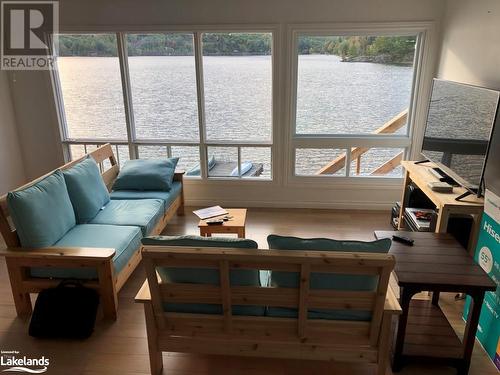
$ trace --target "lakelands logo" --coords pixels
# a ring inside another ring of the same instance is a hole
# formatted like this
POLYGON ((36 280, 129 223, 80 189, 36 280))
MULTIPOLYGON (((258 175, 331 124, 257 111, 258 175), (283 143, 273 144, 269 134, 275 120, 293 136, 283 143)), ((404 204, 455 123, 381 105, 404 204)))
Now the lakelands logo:
POLYGON ((1 1, 1 35, 0 68, 6 70, 45 70, 54 68, 54 58, 49 47, 51 38, 56 37, 58 30, 58 1, 1 1))
POLYGON ((45 373, 48 369, 50 363, 49 359, 44 356, 37 358, 32 358, 25 356, 21 356, 19 351, 6 351, 2 350, 0 357, 0 367, 2 368, 1 372, 18 372, 25 373, 38 374, 45 373))

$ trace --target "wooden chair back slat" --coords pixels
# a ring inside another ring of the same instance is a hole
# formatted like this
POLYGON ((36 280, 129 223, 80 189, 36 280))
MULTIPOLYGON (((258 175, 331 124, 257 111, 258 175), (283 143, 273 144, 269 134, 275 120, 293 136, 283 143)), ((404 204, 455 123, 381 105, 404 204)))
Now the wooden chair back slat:
POLYGON ((226 333, 230 333, 232 329, 232 307, 231 292, 229 270, 229 265, 227 260, 222 260, 219 264, 220 286, 220 293, 224 318, 224 329, 226 333))
MULTIPOLYGON (((119 166, 113 153, 112 147, 109 143, 102 146, 78 159, 70 162, 18 188, 14 189, 14 191, 23 190, 35 184, 53 173, 57 170, 64 170, 68 169, 89 156, 93 158, 101 167, 101 175, 108 189, 110 189, 119 172, 119 166), (104 170, 104 162, 109 160, 109 169, 104 170)), ((0 232, 8 247, 16 247, 20 246, 19 238, 14 227, 10 222, 10 215, 7 203, 7 195, 0 196, 0 232)))
POLYGON ((298 317, 298 334, 300 338, 306 337, 306 333, 308 316, 308 302, 309 296, 310 274, 310 264, 304 262, 301 266, 299 289, 298 317))
POLYGON ((377 346, 376 340, 372 343, 371 338, 379 335, 389 275, 394 266, 394 256, 387 254, 348 253, 315 251, 244 250, 240 249, 144 246, 143 257, 146 270, 156 322, 169 332, 197 337, 215 335, 223 335, 243 337, 248 334, 257 337, 279 337, 298 340, 330 340, 334 337, 339 340, 363 342, 367 345, 377 346), (324 289, 310 289, 310 276, 317 269, 327 273, 349 273, 344 270, 355 270, 361 268, 366 270, 352 274, 377 276, 379 281, 376 291, 359 291, 324 289), (231 286, 229 280, 230 271, 242 269, 266 270, 273 269, 300 272, 299 288, 288 288, 249 286, 231 286), (219 271, 221 285, 213 285, 178 283, 163 283, 158 278, 157 267, 173 267, 191 267, 212 268, 219 271), (235 305, 284 307, 298 310, 298 318, 292 319, 263 316, 256 317, 233 315, 231 308, 235 305), (309 309, 320 309, 370 311, 372 316, 371 321, 315 320, 308 317, 309 309), (165 312, 163 306, 168 303, 222 304, 224 314, 220 315, 207 315, 165 312))
MULTIPOLYGON (((240 286, 233 286, 230 288, 231 296, 231 303, 234 305, 259 305, 292 308, 299 304, 299 290, 294 288, 262 287, 240 286)), ((308 307, 318 309, 355 310, 372 310, 376 299, 377 293, 368 291, 349 291, 327 290, 313 290, 309 290, 308 301, 308 307)), ((162 300, 167 300, 173 303, 189 303, 222 304, 222 292, 220 287, 215 285, 187 284, 164 283, 159 285, 162 300)))
MULTIPOLYGON (((182 335, 186 334, 194 337, 215 338, 238 338, 258 341, 262 339, 277 341, 292 341, 299 342, 304 340, 298 337, 297 328, 297 319, 260 317, 253 317, 233 316, 232 323, 232 332, 226 333, 224 329, 224 316, 169 313, 165 330, 170 333, 182 335)), ((332 321, 318 320, 308 320, 307 329, 307 342, 314 343, 330 343, 334 340, 348 344, 362 344, 368 346, 368 339, 371 322, 332 321)))

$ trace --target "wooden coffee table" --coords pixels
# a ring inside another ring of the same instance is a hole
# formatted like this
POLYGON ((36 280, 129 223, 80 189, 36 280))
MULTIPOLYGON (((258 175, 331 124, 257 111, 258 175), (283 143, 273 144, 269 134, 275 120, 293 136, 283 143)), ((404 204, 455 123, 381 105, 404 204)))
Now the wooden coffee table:
MULTIPOLYGON (((245 226, 247 209, 226 209, 228 216, 232 216, 231 220, 225 222, 222 224, 207 225, 206 220, 200 220, 198 226, 200 230, 200 235, 206 237, 210 237, 214 234, 219 233, 232 233, 236 234, 240 238, 245 238, 245 226)), ((214 219, 218 217, 216 217, 209 219, 214 219)), ((223 215, 219 217, 227 216, 223 215)))
POLYGON ((375 231, 376 239, 389 238, 397 234, 415 239, 414 246, 408 246, 394 241, 388 254, 394 255, 396 262, 393 274, 400 288, 400 302, 402 309, 399 321, 394 351, 393 371, 398 372, 408 361, 432 361, 456 367, 459 375, 468 374, 481 309, 485 292, 496 290, 496 285, 451 235, 438 233, 375 231), (463 343, 458 337, 439 306, 439 292, 453 292, 464 293, 470 296, 472 300, 467 320, 463 343), (413 295, 423 291, 433 291, 432 301, 412 300, 413 295))

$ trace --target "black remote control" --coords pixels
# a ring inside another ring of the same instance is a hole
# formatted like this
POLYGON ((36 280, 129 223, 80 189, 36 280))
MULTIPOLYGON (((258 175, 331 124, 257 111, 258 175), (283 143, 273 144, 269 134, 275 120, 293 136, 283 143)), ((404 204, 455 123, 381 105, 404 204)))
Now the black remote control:
POLYGON ((409 246, 413 246, 414 242, 414 240, 408 237, 401 236, 397 235, 393 235, 392 238, 395 242, 399 242, 405 244, 409 246))

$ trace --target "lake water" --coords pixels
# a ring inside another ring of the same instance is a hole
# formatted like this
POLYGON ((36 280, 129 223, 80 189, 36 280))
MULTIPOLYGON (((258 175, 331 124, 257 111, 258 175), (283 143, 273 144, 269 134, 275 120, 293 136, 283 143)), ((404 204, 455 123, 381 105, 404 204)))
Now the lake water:
MULTIPOLYGON (((308 55, 299 57, 297 116, 297 132, 305 134, 329 133, 348 134, 370 133, 409 106, 413 67, 365 63, 344 63, 336 56, 308 55)), ((208 140, 245 142, 250 141, 272 141, 272 64, 270 56, 214 57, 203 57, 206 129, 208 140)), ((194 57, 190 56, 130 57, 129 62, 136 135, 138 139, 149 140, 157 139, 166 140, 199 141, 199 134, 194 57)), ((126 139, 125 118, 118 59, 111 57, 63 57, 58 60, 69 138, 126 139)), ((298 152, 297 173, 312 174, 344 150, 318 150, 298 152)), ((366 174, 402 150, 377 149, 364 156, 360 174, 366 174)), ((264 164, 264 175, 269 176, 271 155, 270 149, 254 148, 242 149, 242 159, 264 164)), ((198 163, 198 147, 178 146, 173 148, 173 153, 182 157, 184 167, 189 168, 198 163)), ((237 155, 235 148, 211 148, 208 153, 224 160, 236 161, 237 155)), ((166 153, 165 148, 143 147, 139 151, 144 158, 166 153)))

